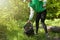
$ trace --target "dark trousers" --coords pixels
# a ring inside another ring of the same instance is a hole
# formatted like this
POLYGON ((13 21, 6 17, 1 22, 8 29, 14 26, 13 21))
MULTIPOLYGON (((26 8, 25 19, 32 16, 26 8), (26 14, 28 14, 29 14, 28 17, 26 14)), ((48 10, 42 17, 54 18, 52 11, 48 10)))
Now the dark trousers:
POLYGON ((49 33, 47 31, 47 27, 45 23, 45 20, 47 12, 45 9, 43 12, 37 12, 36 15, 36 33, 38 33, 39 24, 39 20, 41 20, 41 23, 45 31, 45 33, 49 33))

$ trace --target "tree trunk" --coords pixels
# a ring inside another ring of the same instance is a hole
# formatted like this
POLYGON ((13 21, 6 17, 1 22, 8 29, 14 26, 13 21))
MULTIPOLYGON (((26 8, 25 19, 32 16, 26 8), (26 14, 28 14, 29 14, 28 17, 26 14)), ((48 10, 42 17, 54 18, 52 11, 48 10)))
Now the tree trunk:
POLYGON ((50 32, 60 33, 60 27, 58 26, 48 26, 47 28, 49 33, 50 32))

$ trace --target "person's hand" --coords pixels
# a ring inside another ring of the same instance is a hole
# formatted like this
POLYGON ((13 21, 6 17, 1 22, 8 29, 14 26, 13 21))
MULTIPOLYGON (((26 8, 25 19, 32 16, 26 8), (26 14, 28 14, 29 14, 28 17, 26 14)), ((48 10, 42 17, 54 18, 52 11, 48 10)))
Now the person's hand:
POLYGON ((28 20, 27 23, 30 23, 32 21, 28 20))

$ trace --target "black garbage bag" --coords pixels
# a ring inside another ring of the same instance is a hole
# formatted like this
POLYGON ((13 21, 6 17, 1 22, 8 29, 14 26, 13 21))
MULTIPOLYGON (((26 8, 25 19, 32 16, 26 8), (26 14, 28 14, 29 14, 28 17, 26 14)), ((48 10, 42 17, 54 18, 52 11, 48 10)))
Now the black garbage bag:
POLYGON ((31 35, 35 35, 34 34, 33 24, 32 24, 29 22, 25 24, 24 27, 24 33, 29 36, 31 35))

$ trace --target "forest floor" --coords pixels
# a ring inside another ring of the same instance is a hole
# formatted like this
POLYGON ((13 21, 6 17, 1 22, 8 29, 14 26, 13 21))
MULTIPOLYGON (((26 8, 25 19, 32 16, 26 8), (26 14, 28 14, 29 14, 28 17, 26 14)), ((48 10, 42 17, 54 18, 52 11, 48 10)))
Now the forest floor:
MULTIPOLYGON (((12 30, 13 28, 10 31, 3 31, 4 30, 2 26, 2 30, 0 30, 0 40, 49 40, 50 39, 50 40, 60 40, 60 33, 49 32, 49 36, 51 37, 48 39, 46 37, 43 27, 41 27, 41 25, 39 25, 40 27, 39 27, 39 30, 37 35, 31 36, 29 37, 27 35, 24 34, 24 28, 23 28, 26 22, 25 21, 22 21, 22 22, 21 21, 18 21, 19 24, 19 27, 17 27, 18 29, 15 30, 12 30), (2 31, 2 32, 1 32, 2 31)), ((60 25, 60 19, 55 19, 55 20, 46 20, 46 24, 47 26, 59 26, 60 25)), ((34 25, 34 33, 36 29, 35 29, 35 22, 33 24, 34 25)))

